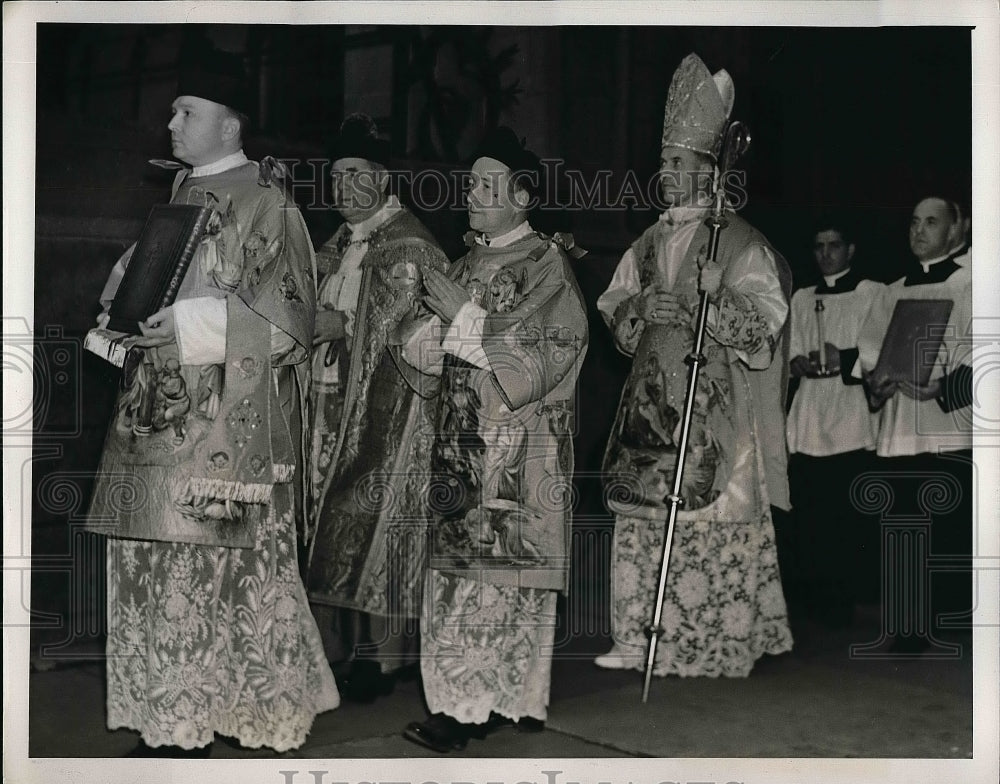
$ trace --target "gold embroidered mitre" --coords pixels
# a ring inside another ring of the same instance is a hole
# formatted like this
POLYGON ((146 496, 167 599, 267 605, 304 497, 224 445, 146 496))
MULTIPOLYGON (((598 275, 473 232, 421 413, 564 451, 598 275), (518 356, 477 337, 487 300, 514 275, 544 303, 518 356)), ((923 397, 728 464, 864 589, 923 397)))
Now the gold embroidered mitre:
POLYGON ((734 104, 735 90, 732 79, 723 68, 713 76, 701 59, 693 53, 686 56, 674 73, 668 92, 665 108, 663 131, 661 147, 675 146, 705 154, 717 159, 724 129, 734 104))

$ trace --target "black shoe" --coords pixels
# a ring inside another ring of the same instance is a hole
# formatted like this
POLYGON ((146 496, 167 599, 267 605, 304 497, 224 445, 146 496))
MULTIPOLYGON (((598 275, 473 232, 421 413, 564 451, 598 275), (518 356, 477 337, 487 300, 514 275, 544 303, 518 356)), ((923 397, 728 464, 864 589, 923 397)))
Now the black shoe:
POLYGON ((173 745, 163 745, 156 747, 149 747, 144 740, 140 739, 136 747, 122 756, 128 758, 164 758, 187 759, 204 759, 210 756, 213 743, 191 749, 186 749, 173 745))
POLYGON ((354 660, 347 676, 339 683, 340 693, 347 701, 366 704, 371 703, 377 698, 387 696, 394 690, 395 676, 383 674, 378 662, 363 660, 354 660))
POLYGON ((489 718, 484 724, 469 725, 470 737, 481 740, 499 730, 512 727, 516 732, 526 734, 534 734, 544 731, 545 725, 544 720, 528 717, 524 717, 517 721, 492 711, 489 718))
POLYGON ((472 725, 464 724, 451 717, 438 712, 422 722, 411 722, 403 732, 403 736, 411 741, 442 754, 465 748, 472 733, 472 725))
POLYGON ((516 723, 512 719, 492 711, 487 721, 483 724, 473 725, 475 728, 475 737, 482 739, 499 730, 509 727, 514 727, 516 723))
POLYGON ((419 663, 412 663, 414 664, 405 665, 395 670, 392 674, 396 681, 401 682, 418 682, 421 678, 421 672, 419 663))
POLYGON ((531 717, 524 717, 517 721, 515 727, 517 732, 525 734, 533 734, 543 732, 545 728, 545 721, 543 720, 531 717))
POLYGON ((125 758, 144 758, 158 756, 159 749, 154 749, 148 746, 144 741, 140 739, 137 745, 126 753, 122 755, 125 758))

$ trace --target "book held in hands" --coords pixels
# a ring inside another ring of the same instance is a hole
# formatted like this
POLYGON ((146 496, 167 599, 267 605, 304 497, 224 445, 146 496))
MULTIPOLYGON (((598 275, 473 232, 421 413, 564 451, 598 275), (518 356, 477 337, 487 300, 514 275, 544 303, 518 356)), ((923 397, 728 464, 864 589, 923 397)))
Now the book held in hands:
POLYGON ((130 336, 141 334, 139 324, 159 310, 173 303, 195 251, 204 234, 211 208, 182 204, 154 205, 146 222, 109 310, 109 321, 105 327, 92 329, 86 337, 84 347, 120 368, 127 352, 121 341, 130 336))
POLYGON ((877 384, 887 380, 912 383, 921 387, 927 385, 938 356, 954 302, 949 299, 901 299, 896 302, 892 316, 881 347, 877 363, 871 376, 877 384))

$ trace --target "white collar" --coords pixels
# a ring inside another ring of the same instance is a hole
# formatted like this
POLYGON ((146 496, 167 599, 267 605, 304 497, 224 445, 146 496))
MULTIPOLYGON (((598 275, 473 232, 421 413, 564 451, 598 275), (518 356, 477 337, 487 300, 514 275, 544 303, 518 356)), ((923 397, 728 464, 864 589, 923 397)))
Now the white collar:
POLYGON ((945 260, 953 254, 949 253, 933 259, 918 262, 921 266, 924 273, 928 272, 930 267, 945 260))
POLYGON ((670 207, 658 216, 658 220, 673 226, 677 226, 694 221, 698 220, 706 216, 711 208, 710 206, 692 205, 670 207))
POLYGON ((217 174, 236 168, 248 162, 248 159, 241 148, 240 150, 224 157, 212 163, 193 167, 190 172, 189 176, 194 177, 199 177, 217 174))
POLYGON ((849 273, 851 268, 849 266, 842 271, 829 276, 825 275, 823 277, 827 287, 833 287, 836 281, 844 276, 849 273))
POLYGON ((389 195, 386 202, 378 211, 356 224, 348 224, 351 232, 353 241, 358 242, 364 240, 377 228, 387 221, 402 208, 400 203, 395 195, 389 195))
POLYGON ((477 235, 476 241, 481 244, 491 247, 503 247, 511 244, 534 232, 527 219, 522 222, 522 223, 513 229, 501 235, 491 238, 486 238, 482 235, 477 235))

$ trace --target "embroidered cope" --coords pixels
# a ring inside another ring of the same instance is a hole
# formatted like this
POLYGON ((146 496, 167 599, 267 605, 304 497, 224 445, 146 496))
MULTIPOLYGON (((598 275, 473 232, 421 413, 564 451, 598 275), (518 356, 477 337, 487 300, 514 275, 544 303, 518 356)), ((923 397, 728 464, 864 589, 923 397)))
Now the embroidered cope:
POLYGON ((426 493, 430 476, 430 453, 434 424, 436 381, 394 358, 388 339, 404 316, 419 325, 431 316, 420 305, 425 270, 446 271, 449 261, 426 228, 394 200, 360 230, 345 223, 320 251, 321 300, 353 315, 344 338, 320 344, 313 350, 314 382, 311 396, 316 417, 312 437, 313 470, 310 479, 312 514, 316 527, 310 551, 307 585, 312 601, 388 616, 419 617, 426 553, 426 493))

